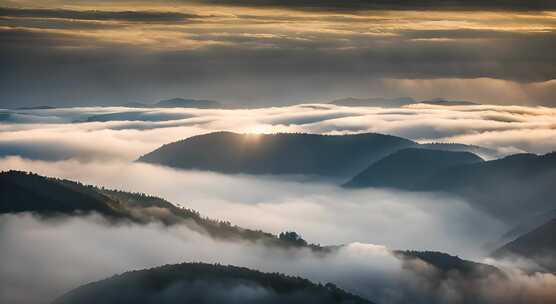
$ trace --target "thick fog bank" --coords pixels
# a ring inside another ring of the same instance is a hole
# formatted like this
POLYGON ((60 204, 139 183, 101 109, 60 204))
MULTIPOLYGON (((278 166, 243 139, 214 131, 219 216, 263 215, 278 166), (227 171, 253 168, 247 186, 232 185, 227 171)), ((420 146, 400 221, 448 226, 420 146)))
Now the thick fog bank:
POLYGON ((546 153, 556 150, 556 109, 546 107, 504 106, 481 105, 471 106, 440 106, 419 104, 398 108, 360 107, 344 107, 327 104, 315 104, 268 108, 225 110, 220 109, 154 108, 97 107, 93 108, 69 108, 38 110, 5 110, 0 112, 0 155, 19 155, 27 158, 48 160, 77 159, 83 160, 98 159, 117 159, 134 160, 164 144, 195 135, 224 130, 251 133, 300 132, 324 134, 342 134, 372 132, 396 135, 421 142, 454 142, 484 146, 494 151, 481 156, 488 158, 520 152, 546 153))
POLYGON ((308 241, 328 245, 356 242, 383 244, 395 249, 437 250, 470 257, 480 257, 488 253, 487 243, 499 238, 508 228, 505 224, 469 206, 466 202, 450 196, 431 193, 416 193, 375 189, 353 190, 345 189, 331 183, 304 181, 301 177, 273 176, 226 175, 207 172, 175 170, 163 167, 139 163, 115 162, 94 162, 86 163, 75 161, 51 162, 31 161, 14 157, 0 159, 0 170, 14 169, 35 172, 43 175, 60 177, 106 187, 150 194, 165 198, 173 203, 194 209, 209 217, 227 221, 244 227, 277 233, 287 230, 293 230, 302 234, 308 241))
POLYGON ((0 291, 0 303, 41 303, 48 302, 67 291, 85 283, 130 270, 182 262, 202 262, 230 264, 252 268, 267 272, 278 272, 305 277, 317 282, 332 282, 349 291, 381 303, 546 303, 556 299, 556 279, 553 275, 536 273, 527 275, 509 268, 503 275, 495 274, 473 278, 464 276, 457 272, 443 274, 433 266, 418 261, 402 262, 391 254, 385 246, 357 243, 351 243, 328 255, 317 255, 306 249, 284 250, 251 243, 216 241, 182 226, 166 227, 156 224, 143 226, 133 225, 108 225, 101 217, 95 216, 41 220, 28 214, 0 216, 0 243, 3 249, 0 279, 3 283, 0 291))

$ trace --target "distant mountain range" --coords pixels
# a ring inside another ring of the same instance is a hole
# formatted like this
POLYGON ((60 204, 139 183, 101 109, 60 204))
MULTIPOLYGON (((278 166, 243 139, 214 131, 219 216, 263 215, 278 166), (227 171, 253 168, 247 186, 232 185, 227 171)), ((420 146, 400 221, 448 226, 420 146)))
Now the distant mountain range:
POLYGON ((488 154, 492 151, 478 147, 456 144, 426 144, 422 145, 407 139, 394 136, 372 133, 341 135, 325 135, 298 133, 264 134, 241 134, 229 132, 217 132, 196 136, 167 144, 139 158, 137 161, 164 165, 176 168, 205 170, 226 173, 273 174, 291 174, 316 175, 340 178, 351 178, 373 163, 399 150, 410 147, 417 148, 424 148, 433 147, 439 150, 462 151, 476 151, 488 154))
POLYGON ((417 102, 412 98, 408 97, 392 98, 384 98, 380 97, 374 98, 355 98, 349 97, 332 101, 330 104, 341 106, 363 106, 386 107, 400 107, 406 105, 412 104, 417 102))
POLYGON ((197 263, 182 263, 184 264, 169 265, 143 270, 129 272, 96 282, 87 284, 69 292, 56 300, 53 304, 77 304, 98 303, 101 298, 101 303, 106 304, 132 303, 136 304, 165 303, 192 303, 207 304, 242 303, 250 304, 271 303, 314 303, 331 304, 335 303, 348 304, 372 304, 372 302, 344 291, 332 284, 318 285, 299 277, 293 277, 275 273, 265 273, 240 267, 197 263))
POLYGON ((193 115, 182 113, 152 113, 148 111, 132 111, 128 112, 120 112, 94 115, 87 117, 86 122, 98 122, 121 121, 165 121, 183 119, 194 117, 193 115))
POLYGON ((135 102, 121 105, 125 107, 140 108, 193 108, 208 109, 221 108, 224 106, 220 102, 212 100, 196 99, 173 98, 171 99, 161 100, 153 104, 147 104, 135 102))
POLYGON ((435 99, 427 100, 422 100, 417 102, 417 103, 421 103, 435 105, 452 106, 456 106, 477 105, 481 105, 478 103, 469 101, 461 100, 453 100, 441 98, 433 98, 435 99))
POLYGON ((422 103, 426 104, 439 105, 449 106, 468 105, 478 105, 478 103, 473 102, 469 101, 459 100, 451 100, 442 98, 438 98, 427 100, 423 100, 419 101, 414 99, 410 97, 388 98, 381 97, 373 98, 350 98, 338 99, 329 103, 340 106, 348 106, 379 107, 399 107, 414 104, 422 103))
POLYGON ((43 110, 56 109, 56 107, 41 105, 43 106, 37 106, 25 107, 21 107, 15 109, 17 110, 43 110))

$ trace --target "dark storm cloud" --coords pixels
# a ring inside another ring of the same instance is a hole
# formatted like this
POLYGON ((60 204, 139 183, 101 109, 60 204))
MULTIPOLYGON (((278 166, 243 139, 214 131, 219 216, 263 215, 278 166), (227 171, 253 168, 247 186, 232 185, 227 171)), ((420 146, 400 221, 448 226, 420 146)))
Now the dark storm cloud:
POLYGON ((55 18, 81 20, 93 20, 104 21, 111 20, 116 21, 139 22, 170 22, 183 21, 192 18, 200 17, 193 14, 189 14, 174 12, 144 11, 99 11, 95 10, 81 11, 61 9, 31 9, 9 8, 0 8, 0 17, 17 17, 40 18, 55 18))
POLYGON ((200 2, 215 4, 231 5, 255 7, 279 7, 310 10, 345 11, 372 10, 475 10, 531 11, 546 10, 551 10, 556 9, 556 1, 550 0, 531 0, 527 1, 517 0, 499 0, 495 1, 475 0, 454 0, 450 1, 438 0, 396 0, 392 1, 388 0, 242 0, 238 1, 234 0, 197 0, 200 2))

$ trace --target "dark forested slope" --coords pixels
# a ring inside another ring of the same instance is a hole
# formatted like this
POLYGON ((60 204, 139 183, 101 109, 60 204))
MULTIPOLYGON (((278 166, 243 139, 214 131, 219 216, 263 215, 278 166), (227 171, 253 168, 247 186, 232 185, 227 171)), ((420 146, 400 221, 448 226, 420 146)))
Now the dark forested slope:
POLYGON ((303 278, 288 276, 276 273, 265 273, 240 267, 194 263, 175 264, 149 269, 129 272, 96 282, 85 285, 67 293, 53 303, 58 304, 74 304, 101 303, 105 304, 128 303, 142 304, 153 303, 196 303, 201 304, 238 303, 297 303, 301 304, 310 303, 338 303, 351 304, 362 303, 370 304, 371 302, 346 292, 331 284, 317 285, 303 278))
POLYGON ((217 132, 189 138, 165 145, 139 158, 139 161, 164 165, 177 168, 206 170, 227 173, 274 174, 293 174, 316 175, 339 177, 350 177, 373 162, 391 153, 403 148, 415 145, 412 141, 398 137, 371 133, 351 135, 281 134, 240 134, 228 132, 217 132))
POLYGON ((408 148, 396 152, 374 163, 357 175, 345 185, 349 187, 384 187, 405 189, 412 190, 418 188, 422 183, 439 170, 459 165, 482 162, 481 158, 469 152, 459 152, 413 148, 408 148))

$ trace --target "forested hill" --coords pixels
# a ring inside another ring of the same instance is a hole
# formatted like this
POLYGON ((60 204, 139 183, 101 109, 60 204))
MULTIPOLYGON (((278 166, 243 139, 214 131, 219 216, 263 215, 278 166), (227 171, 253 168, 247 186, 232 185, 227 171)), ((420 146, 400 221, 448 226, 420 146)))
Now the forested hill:
POLYGON ((468 152, 460 152, 412 148, 408 148, 396 152, 374 163, 356 176, 345 185, 349 187, 385 187, 412 190, 420 187, 430 176, 443 169, 465 164, 479 163, 483 161, 480 157, 468 152))
POLYGON ((493 254, 494 257, 523 258, 530 259, 546 270, 556 273, 556 217, 541 226, 521 236, 498 249, 493 254))
POLYGON ((53 304, 78 304, 99 303, 108 304, 131 303, 137 304, 158 303, 171 304, 175 303, 218 304, 238 303, 276 304, 280 303, 303 304, 309 303, 330 304, 336 303, 349 304, 372 304, 371 302, 342 290, 331 284, 322 285, 313 283, 306 279, 275 273, 265 273, 240 267, 194 263, 175 264, 149 269, 129 272, 82 286, 64 295, 53 304))
POLYGON ((554 197, 556 197, 556 151, 545 155, 525 154, 518 154, 496 160, 457 166, 438 171, 425 182, 420 189, 428 191, 442 191, 459 195, 475 206, 488 212, 501 219, 514 223, 528 217, 546 212, 554 209, 554 197))
POLYGON ((407 190, 445 192, 455 195, 464 199, 473 206, 487 212, 504 221, 514 225, 525 219, 554 209, 554 197, 556 197, 556 151, 545 155, 525 154, 518 154, 495 160, 487 161, 482 161, 472 154, 465 152, 457 152, 411 149, 407 149, 395 153, 373 164, 366 170, 352 179, 347 185, 353 187, 386 187, 407 190))
POLYGON ((96 213, 101 215, 114 222, 126 221, 141 224, 157 222, 167 225, 186 225, 190 228, 220 239, 260 242, 269 245, 284 247, 303 247, 318 251, 327 251, 325 247, 309 244, 294 232, 283 233, 278 236, 258 230, 245 229, 224 221, 213 220, 202 216, 194 210, 178 207, 163 199, 141 193, 132 193, 121 191, 104 189, 67 180, 46 177, 31 173, 16 171, 0 172, 0 214, 28 212, 43 216, 72 216, 96 213))
POLYGON ((397 150, 417 144, 407 139, 393 136, 372 133, 349 135, 328 135, 284 133, 280 134, 240 134, 229 132, 216 132, 189 138, 165 145, 139 158, 138 161, 159 164, 177 168, 206 170, 227 173, 276 174, 292 174, 315 175, 338 177, 350 177, 359 172, 373 162, 397 150))

